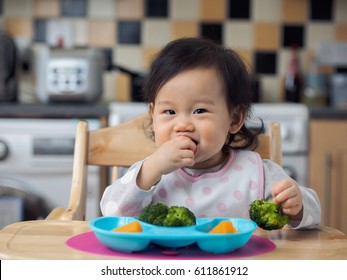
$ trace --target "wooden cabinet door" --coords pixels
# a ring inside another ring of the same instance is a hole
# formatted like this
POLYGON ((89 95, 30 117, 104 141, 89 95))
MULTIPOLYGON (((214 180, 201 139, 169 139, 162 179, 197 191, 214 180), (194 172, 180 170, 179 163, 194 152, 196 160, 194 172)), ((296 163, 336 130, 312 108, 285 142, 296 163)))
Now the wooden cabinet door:
POLYGON ((330 206, 328 211, 330 211, 329 215, 330 221, 329 226, 337 228, 341 230, 347 234, 347 147, 346 149, 342 149, 332 153, 330 165, 330 186, 330 202, 330 206))
POLYGON ((316 190, 321 202, 322 212, 322 225, 335 227, 347 233, 347 173, 347 121, 329 120, 312 120, 310 126, 310 130, 309 181, 309 186, 316 190))

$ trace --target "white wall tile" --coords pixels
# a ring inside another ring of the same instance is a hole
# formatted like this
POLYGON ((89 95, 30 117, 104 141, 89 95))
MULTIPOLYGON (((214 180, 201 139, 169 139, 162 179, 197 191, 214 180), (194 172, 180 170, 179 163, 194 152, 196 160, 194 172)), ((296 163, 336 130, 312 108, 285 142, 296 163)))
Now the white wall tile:
POLYGON ((136 71, 140 69, 143 69, 143 51, 141 47, 142 46, 123 45, 119 45, 114 48, 114 60, 113 58, 114 63, 115 63, 130 69, 136 71))
POLYGON ((253 25, 252 23, 243 21, 242 22, 234 21, 230 21, 225 23, 224 34, 224 42, 227 46, 235 48, 239 48, 252 49, 254 44, 253 37, 254 39, 253 25))
POLYGON ((312 22, 307 25, 306 32, 306 48, 307 48, 316 52, 318 51, 321 44, 325 42, 328 42, 335 41, 335 31, 334 24, 330 23, 323 23, 316 22, 318 23, 312 23, 312 22))
POLYGON ((4 0, 3 3, 3 12, 7 15, 5 16, 20 17, 27 17, 32 15, 33 13, 32 0, 4 0))
POLYGON ((253 6, 251 10, 253 14, 253 19, 257 21, 270 22, 276 22, 280 21, 282 15, 281 12, 282 7, 281 2, 282 1, 276 0, 252 0, 253 6))
POLYGON ((276 76, 268 75, 262 75, 260 80, 261 102, 281 102, 282 96, 282 89, 280 86, 280 81, 276 76))
POLYGON ((196 20, 199 18, 200 6, 199 0, 171 0, 170 3, 171 18, 175 19, 188 20, 196 20))
POLYGON ((74 35, 74 45, 77 46, 87 46, 88 42, 88 21, 85 19, 73 19, 72 22, 73 27, 74 31, 73 33, 74 35))
POLYGON ((142 41, 144 46, 147 47, 161 47, 168 43, 171 39, 171 25, 169 21, 168 20, 156 19, 146 19, 148 20, 144 20, 143 25, 142 41))
POLYGON ((88 13, 90 17, 95 18, 114 18, 114 17, 116 13, 116 9, 115 0, 89 0, 88 5, 88 13))

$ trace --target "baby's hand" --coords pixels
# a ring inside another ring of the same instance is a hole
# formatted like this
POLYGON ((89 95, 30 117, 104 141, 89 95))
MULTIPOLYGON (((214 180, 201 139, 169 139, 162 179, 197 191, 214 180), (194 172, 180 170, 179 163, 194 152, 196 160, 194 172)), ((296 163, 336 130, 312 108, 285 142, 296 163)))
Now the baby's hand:
POLYGON ((295 219, 302 219, 302 209, 303 209, 301 192, 297 184, 294 180, 290 179, 284 179, 280 181, 273 184, 271 190, 272 197, 274 202, 278 204, 281 204, 281 208, 283 213, 292 217, 295 217, 295 219))
POLYGON ((144 161, 137 177, 136 181, 139 188, 144 190, 148 190, 160 180, 162 175, 167 174, 179 168, 186 166, 193 166, 195 163, 194 156, 197 146, 191 138, 184 136, 179 136, 175 138, 166 142, 162 145, 149 157, 144 161))
POLYGON ((157 165, 160 169, 161 174, 167 174, 179 168, 187 166, 192 166, 195 164, 194 155, 196 149, 196 145, 191 138, 184 136, 178 136, 169 141, 165 143, 160 147, 158 149, 151 157, 157 161, 157 165))

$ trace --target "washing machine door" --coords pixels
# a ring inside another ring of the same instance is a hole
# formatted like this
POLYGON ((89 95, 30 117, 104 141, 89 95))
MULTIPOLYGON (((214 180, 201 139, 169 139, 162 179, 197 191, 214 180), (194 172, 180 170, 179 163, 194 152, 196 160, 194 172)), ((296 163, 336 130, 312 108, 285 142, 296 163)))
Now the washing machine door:
POLYGON ((9 224, 21 221, 44 219, 50 212, 53 208, 48 201, 47 201, 38 194, 33 192, 28 184, 19 180, 12 178, 6 178, 0 177, 0 229, 9 224))

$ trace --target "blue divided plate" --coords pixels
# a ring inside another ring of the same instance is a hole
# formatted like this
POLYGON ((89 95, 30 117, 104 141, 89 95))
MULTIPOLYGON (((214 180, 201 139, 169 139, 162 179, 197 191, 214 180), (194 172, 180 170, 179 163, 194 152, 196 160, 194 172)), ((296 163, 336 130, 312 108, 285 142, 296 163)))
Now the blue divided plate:
POLYGON ((139 220, 135 217, 127 217, 108 216, 101 217, 91 220, 89 224, 96 236, 98 240, 113 250, 123 252, 132 252, 144 250, 151 242, 161 246, 174 248, 187 246, 196 242, 199 248, 204 251, 218 254, 232 251, 245 245, 257 227, 256 223, 250 220, 239 218, 197 218, 197 224, 193 226, 183 227, 168 227, 158 226, 146 223, 139 220), (237 233, 225 234, 213 234, 207 233, 222 220, 230 220, 238 231, 237 233), (132 222, 138 220, 143 228, 142 232, 127 233, 123 232, 115 232, 111 230, 132 222))

